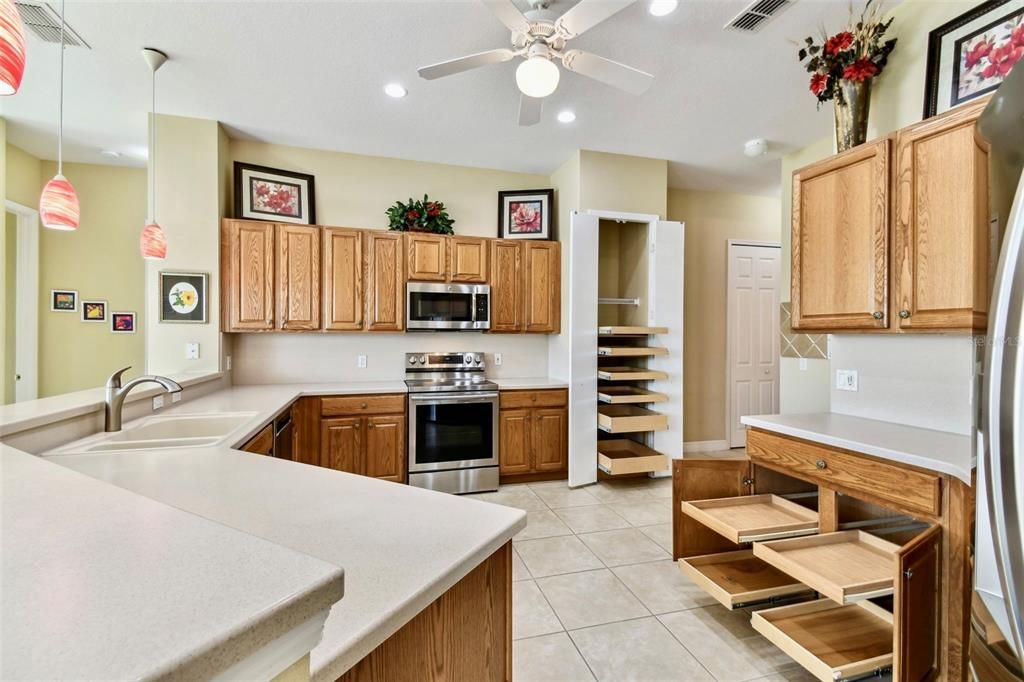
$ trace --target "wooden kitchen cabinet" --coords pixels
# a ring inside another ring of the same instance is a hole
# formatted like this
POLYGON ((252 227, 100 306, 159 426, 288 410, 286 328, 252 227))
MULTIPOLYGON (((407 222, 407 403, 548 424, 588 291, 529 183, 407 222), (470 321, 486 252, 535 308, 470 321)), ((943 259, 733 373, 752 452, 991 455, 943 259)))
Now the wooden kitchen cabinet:
POLYGON ((400 483, 405 481, 406 439, 406 418, 400 415, 366 417, 364 421, 366 425, 366 445, 364 457, 364 475, 400 483))
POLYGON ((426 281, 443 282, 448 279, 448 238, 442 235, 406 232, 404 236, 407 270, 406 279, 410 281, 426 281))
POLYGON ((315 330, 320 329, 320 282, 321 272, 320 263, 321 229, 316 226, 287 224, 277 224, 276 229, 277 251, 276 255, 277 287, 277 327, 284 331, 315 330))
POLYGON ((531 411, 526 409, 499 410, 499 470, 501 475, 527 474, 533 471, 530 448, 531 438, 531 411))
POLYGON ((553 241, 537 241, 523 240, 523 271, 524 281, 523 290, 524 304, 523 331, 530 333, 558 333, 560 329, 560 303, 561 299, 560 266, 560 243, 553 241))
POLYGON ((567 470, 567 450, 568 412, 567 408, 550 408, 533 410, 532 448, 534 459, 534 469, 539 472, 558 472, 567 470))
POLYGON ((363 329, 364 310, 363 293, 363 231, 343 228, 323 228, 323 329, 334 331, 354 331, 363 329))
POLYGON ((398 394, 326 397, 320 399, 321 430, 320 443, 320 466, 401 483, 406 479, 406 436, 405 396, 398 394))
POLYGON ((568 425, 567 391, 563 389, 534 391, 501 391, 499 395, 499 469, 502 476, 553 474, 557 477, 565 473, 568 467, 567 437, 568 425))
POLYGON ((363 459, 363 433, 364 419, 352 417, 323 419, 321 426, 321 445, 322 449, 321 466, 341 471, 362 475, 364 470, 363 459))
POLYGON ((221 240, 221 267, 223 298, 223 324, 225 331, 269 331, 275 329, 275 293, 274 262, 275 224, 244 220, 225 220, 222 225, 221 240))
POLYGON ((488 240, 480 238, 454 236, 449 238, 449 246, 450 262, 449 273, 450 281, 461 283, 486 283, 488 279, 488 267, 489 257, 488 240))
POLYGON ((514 240, 495 239, 491 241, 491 270, 490 275, 491 297, 491 332, 518 332, 522 330, 522 293, 523 287, 521 242, 514 240))
POLYGON ((368 230, 364 234, 365 272, 365 329, 369 331, 402 331, 404 327, 405 272, 402 235, 383 231, 368 230))
POLYGON ((241 447, 241 451, 268 456, 273 455, 274 439, 274 428, 272 423, 267 425, 241 447))

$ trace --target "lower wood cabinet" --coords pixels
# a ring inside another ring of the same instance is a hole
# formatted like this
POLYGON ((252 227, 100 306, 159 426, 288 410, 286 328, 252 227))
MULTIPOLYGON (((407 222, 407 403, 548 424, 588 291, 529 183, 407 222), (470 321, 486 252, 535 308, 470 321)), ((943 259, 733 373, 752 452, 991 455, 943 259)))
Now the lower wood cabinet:
POLYGON ((251 453, 269 456, 273 454, 274 438, 274 428, 272 423, 267 425, 252 438, 241 447, 241 450, 251 453))
POLYGON ((567 390, 561 389, 538 391, 501 391, 499 399, 499 473, 504 476, 557 473, 566 472, 568 467, 567 442, 568 423, 567 390))
POLYGON ((405 397, 399 393, 394 395, 352 396, 321 399, 320 465, 332 469, 403 483, 406 475, 406 432, 405 397))

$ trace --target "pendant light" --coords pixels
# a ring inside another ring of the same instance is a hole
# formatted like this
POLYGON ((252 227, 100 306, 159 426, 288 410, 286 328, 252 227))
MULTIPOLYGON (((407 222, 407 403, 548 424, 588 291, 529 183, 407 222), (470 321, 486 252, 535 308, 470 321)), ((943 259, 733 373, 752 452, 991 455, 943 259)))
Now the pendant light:
POLYGON ((25 45, 23 25, 18 11, 13 0, 0 0, 0 96, 4 96, 16 94, 20 86, 24 72, 25 64, 25 45))
POLYGON ((78 199, 74 188, 62 173, 63 90, 64 82, 63 74, 64 68, 64 0, 61 0, 61 7, 59 107, 58 112, 58 157, 57 174, 45 185, 40 198, 40 218, 43 225, 47 228, 66 231, 75 230, 79 227, 80 211, 78 199))
POLYGON ((140 236, 140 247, 142 258, 149 260, 162 260, 166 258, 167 246, 165 234, 156 220, 156 134, 155 81, 156 73, 168 58, 166 54, 153 48, 143 48, 143 56, 152 71, 152 100, 151 115, 149 125, 149 171, 150 181, 149 204, 149 218, 140 236))

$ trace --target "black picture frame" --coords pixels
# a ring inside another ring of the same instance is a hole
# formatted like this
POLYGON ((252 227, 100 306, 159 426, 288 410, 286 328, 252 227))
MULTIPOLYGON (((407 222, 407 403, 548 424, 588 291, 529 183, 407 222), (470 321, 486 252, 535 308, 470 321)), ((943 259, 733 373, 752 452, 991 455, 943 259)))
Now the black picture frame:
POLYGON ((233 165, 234 179, 234 217, 239 218, 312 225, 316 223, 315 178, 309 174, 235 161, 233 165), (263 210, 255 206, 254 187, 253 180, 262 180, 271 183, 294 187, 298 194, 296 213, 290 214, 263 210))
POLYGON ((554 189, 550 188, 538 189, 498 191, 498 237, 505 239, 524 239, 547 240, 554 239, 555 232, 554 189), (520 231, 512 228, 509 207, 510 202, 518 199, 540 203, 540 226, 538 231, 520 231))
POLYGON ((208 290, 209 274, 200 272, 162 271, 159 274, 159 285, 160 299, 158 307, 160 323, 179 323, 204 324, 208 322, 208 290), (175 309, 171 301, 171 292, 182 284, 190 285, 198 297, 195 307, 186 314, 175 309))

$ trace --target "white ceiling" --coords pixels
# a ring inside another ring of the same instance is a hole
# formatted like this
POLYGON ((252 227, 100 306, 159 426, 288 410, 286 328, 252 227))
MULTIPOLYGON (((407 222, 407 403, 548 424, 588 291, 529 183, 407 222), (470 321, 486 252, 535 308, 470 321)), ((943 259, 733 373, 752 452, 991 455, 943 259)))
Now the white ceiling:
MULTIPOLYGON (((478 0, 287 2, 84 2, 69 0, 66 19, 93 49, 68 48, 65 70, 65 159, 110 164, 98 151, 109 148, 127 154, 120 162, 141 165, 146 149, 145 113, 149 105, 149 73, 139 51, 144 45, 160 48, 172 57, 158 75, 158 109, 162 112, 223 121, 231 136, 305 147, 548 174, 578 148, 669 159, 670 186, 770 194, 778 192, 780 155, 829 134, 830 110, 817 111, 791 42, 815 31, 822 24, 839 27, 847 17, 849 0, 799 0, 754 35, 721 29, 749 0, 682 0, 679 10, 665 19, 650 16, 641 0, 571 44, 653 73, 657 81, 647 93, 636 98, 566 71, 557 92, 546 101, 543 122, 530 128, 517 127, 518 92, 514 83, 515 61, 429 82, 417 78, 417 66, 506 45, 510 34, 478 0), (766 137, 772 146, 769 155, 751 161, 742 154, 744 140, 766 137), (384 96, 381 86, 390 81, 403 82, 410 94, 400 101, 384 96), (579 118, 571 125, 558 124, 554 115, 562 108, 574 108, 579 118)), ((20 93, 0 101, 11 142, 42 158, 55 157, 57 47, 29 37, 27 72, 20 93)), ((564 12, 575 0, 556 0, 551 9, 564 12)))

